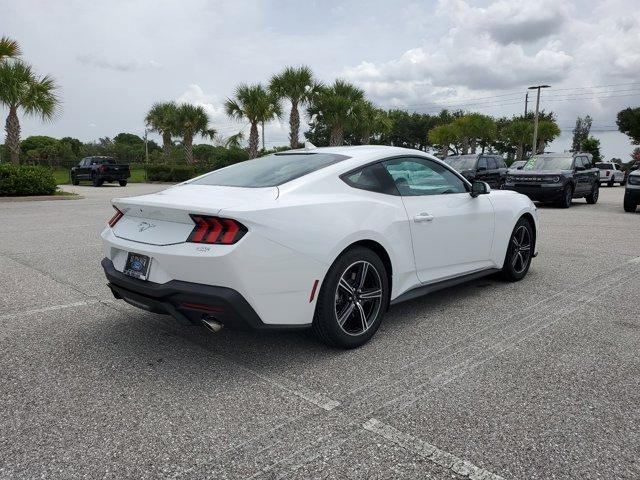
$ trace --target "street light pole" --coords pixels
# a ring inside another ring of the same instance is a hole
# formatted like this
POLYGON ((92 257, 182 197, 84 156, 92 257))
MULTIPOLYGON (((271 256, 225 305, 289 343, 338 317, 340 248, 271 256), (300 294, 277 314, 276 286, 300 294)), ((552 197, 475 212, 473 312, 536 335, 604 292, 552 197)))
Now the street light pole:
POLYGON ((534 128, 532 150, 532 155, 537 153, 537 146, 538 124, 539 105, 540 95, 540 90, 543 88, 549 88, 549 85, 539 85, 537 86, 532 86, 527 89, 532 90, 537 90, 536 106, 534 120, 534 128))

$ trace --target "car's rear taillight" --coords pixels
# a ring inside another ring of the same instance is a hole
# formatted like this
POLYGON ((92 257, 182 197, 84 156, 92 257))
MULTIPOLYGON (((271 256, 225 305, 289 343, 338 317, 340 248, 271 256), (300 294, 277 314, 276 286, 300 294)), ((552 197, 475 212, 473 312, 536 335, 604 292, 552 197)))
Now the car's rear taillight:
POLYGON ((194 243, 223 244, 228 245, 236 243, 244 236, 247 231, 246 227, 236 220, 211 216, 197 215, 190 215, 195 224, 193 230, 186 241, 194 243))
POLYGON ((108 224, 112 229, 116 224, 124 215, 124 213, 120 211, 117 207, 114 206, 115 211, 116 211, 112 218, 108 221, 108 224))

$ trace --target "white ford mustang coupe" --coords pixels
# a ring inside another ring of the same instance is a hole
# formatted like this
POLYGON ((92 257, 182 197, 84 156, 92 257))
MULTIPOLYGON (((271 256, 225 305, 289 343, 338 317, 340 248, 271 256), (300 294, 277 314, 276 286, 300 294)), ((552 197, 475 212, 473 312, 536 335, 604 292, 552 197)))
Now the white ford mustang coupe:
POLYGON ((149 311, 171 315, 181 322, 200 323, 217 332, 223 325, 256 328, 312 328, 322 341, 341 348, 359 347, 374 335, 390 305, 448 286, 500 271, 511 282, 524 278, 536 253, 538 226, 536 206, 525 196, 511 191, 492 191, 484 182, 471 183, 441 161, 421 151, 385 146, 313 148, 283 152, 222 168, 154 194, 112 200, 116 212, 103 232, 106 258, 101 262, 114 297, 149 311))

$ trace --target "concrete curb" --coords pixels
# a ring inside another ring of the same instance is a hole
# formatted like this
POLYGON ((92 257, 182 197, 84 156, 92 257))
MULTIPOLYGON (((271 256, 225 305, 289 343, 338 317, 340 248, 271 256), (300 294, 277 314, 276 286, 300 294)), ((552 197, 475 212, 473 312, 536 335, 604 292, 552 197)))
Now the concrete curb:
POLYGON ((52 195, 48 196, 32 196, 10 197, 0 197, 0 203, 13 203, 17 202, 40 201, 46 201, 69 200, 75 200, 84 199, 85 197, 81 195, 52 195))

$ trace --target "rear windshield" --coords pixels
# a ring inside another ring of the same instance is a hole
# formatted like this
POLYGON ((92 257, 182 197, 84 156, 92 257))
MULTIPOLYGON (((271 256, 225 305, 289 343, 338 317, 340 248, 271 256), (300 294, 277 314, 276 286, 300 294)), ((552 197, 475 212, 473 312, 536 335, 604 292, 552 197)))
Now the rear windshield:
POLYGON ((280 153, 238 163, 212 172, 188 183, 201 185, 243 187, 253 188, 277 186, 349 158, 343 155, 324 153, 280 153))
POLYGON ((599 169, 604 170, 610 169, 614 169, 614 168, 612 164, 596 163, 596 167, 599 169))
POLYGON ((97 164, 101 165, 110 164, 116 164, 116 163, 115 159, 111 158, 95 158, 91 160, 92 165, 93 164, 97 164))
POLYGON ((524 166, 522 170, 529 171, 558 170, 570 170, 572 167, 573 156, 532 156, 524 166))
POLYGON ((474 169, 476 164, 477 156, 475 155, 467 155, 463 156, 456 156, 448 157, 444 159, 445 163, 446 163, 457 171, 470 170, 474 169))

